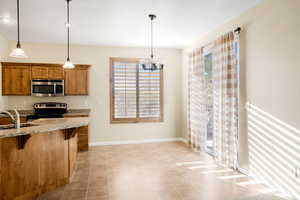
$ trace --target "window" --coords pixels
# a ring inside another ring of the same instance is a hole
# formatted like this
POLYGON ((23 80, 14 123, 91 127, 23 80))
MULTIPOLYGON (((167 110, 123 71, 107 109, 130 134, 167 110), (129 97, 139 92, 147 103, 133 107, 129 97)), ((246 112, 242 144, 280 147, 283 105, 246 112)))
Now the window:
POLYGON ((126 123, 149 122, 163 122, 163 72, 159 70, 153 71, 145 71, 139 63, 139 59, 119 58, 110 58, 110 103, 111 123, 126 123))

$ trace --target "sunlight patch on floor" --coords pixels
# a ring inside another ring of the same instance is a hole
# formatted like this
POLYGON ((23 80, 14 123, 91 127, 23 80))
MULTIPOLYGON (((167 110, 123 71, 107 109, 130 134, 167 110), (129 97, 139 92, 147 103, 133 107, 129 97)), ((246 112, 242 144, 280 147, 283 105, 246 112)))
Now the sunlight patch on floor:
POLYGON ((262 184, 262 182, 261 181, 253 180, 251 181, 246 181, 235 183, 238 185, 244 187, 251 185, 262 184))
POLYGON ((191 170, 198 169, 213 168, 218 168, 219 166, 215 164, 210 164, 208 165, 201 165, 189 167, 187 168, 191 170))
POLYGON ((226 176, 222 176, 216 177, 221 180, 226 180, 240 178, 245 178, 248 176, 241 174, 237 174, 239 175, 232 175, 226 176))
POLYGON ((231 172, 235 172, 233 170, 229 169, 225 169, 221 170, 208 170, 201 173, 206 174, 213 174, 222 173, 231 172))
POLYGON ((192 161, 188 162, 184 162, 176 163, 177 166, 183 166, 190 165, 199 164, 203 164, 207 162, 205 161, 192 161))

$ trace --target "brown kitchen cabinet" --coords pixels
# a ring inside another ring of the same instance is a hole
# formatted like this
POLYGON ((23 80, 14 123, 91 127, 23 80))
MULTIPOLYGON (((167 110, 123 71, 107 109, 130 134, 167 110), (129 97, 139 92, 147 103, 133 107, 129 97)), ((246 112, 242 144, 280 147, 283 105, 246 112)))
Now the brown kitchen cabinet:
POLYGON ((31 94, 31 70, 30 66, 26 65, 27 64, 9 63, 2 63, 2 95, 7 96, 30 96, 31 94))
POLYGON ((84 96, 85 95, 89 95, 89 67, 78 66, 77 65, 75 69, 66 69, 65 72, 65 95, 80 95, 84 96))
POLYGON ((56 80, 63 80, 64 78, 64 73, 63 69, 61 65, 48 65, 42 66, 36 65, 32 65, 31 70, 31 75, 32 79, 39 79, 56 80))
MULTIPOLYGON (((77 129, 78 137, 78 151, 88 151, 89 149, 89 126, 83 126, 85 127, 81 127, 77 129)), ((74 115, 72 116, 64 116, 68 118, 84 117, 88 117, 88 115, 74 115)))
POLYGON ((86 127, 81 127, 77 130, 78 134, 78 151, 87 151, 89 148, 89 126, 84 126, 86 127))
POLYGON ((31 96, 31 79, 65 80, 65 95, 76 96, 85 96, 89 95, 89 71, 90 65, 76 65, 75 69, 68 69, 64 70, 61 64, 32 63, 20 63, 6 62, 2 62, 2 96, 31 96))
POLYGON ((44 66, 34 66, 32 67, 31 68, 31 75, 32 79, 48 79, 48 67, 44 66))
POLYGON ((18 149, 19 140, 23 141, 22 136, 3 138, 0 139, 0 198, 2 200, 23 200, 40 199, 37 197, 46 192, 70 183, 75 170, 77 153, 77 133, 70 137, 70 133, 76 133, 76 129, 66 129, 36 134, 32 134, 26 142, 24 149, 18 149))
POLYGON ((48 79, 53 80, 63 80, 64 78, 64 71, 62 67, 62 66, 57 65, 55 66, 48 67, 48 79))

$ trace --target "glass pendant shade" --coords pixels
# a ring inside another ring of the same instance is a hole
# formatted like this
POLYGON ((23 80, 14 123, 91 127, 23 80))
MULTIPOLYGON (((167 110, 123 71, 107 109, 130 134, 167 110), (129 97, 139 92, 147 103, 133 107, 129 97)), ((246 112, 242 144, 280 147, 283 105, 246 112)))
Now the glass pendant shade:
POLYGON ((28 58, 28 57, 25 52, 21 47, 18 47, 14 49, 13 50, 10 54, 10 57, 19 58, 28 58))
POLYGON ((21 47, 20 40, 20 18, 19 14, 20 14, 19 4, 19 0, 17 0, 17 32, 18 38, 16 39, 18 39, 16 47, 10 54, 9 56, 11 57, 18 58, 28 58, 28 57, 25 52, 21 47))
POLYGON ((158 61, 154 59, 150 58, 148 58, 140 60, 140 64, 141 64, 144 70, 149 70, 153 71, 155 70, 159 70, 163 69, 164 65, 158 61))
POLYGON ((69 8, 69 4, 71 0, 66 0, 67 4, 67 20, 66 24, 67 32, 67 61, 64 63, 63 68, 67 69, 71 69, 75 68, 74 64, 70 61, 70 19, 69 8))
POLYGON ((71 69, 75 68, 74 64, 69 60, 71 59, 66 59, 68 60, 64 63, 63 68, 67 69, 71 69))

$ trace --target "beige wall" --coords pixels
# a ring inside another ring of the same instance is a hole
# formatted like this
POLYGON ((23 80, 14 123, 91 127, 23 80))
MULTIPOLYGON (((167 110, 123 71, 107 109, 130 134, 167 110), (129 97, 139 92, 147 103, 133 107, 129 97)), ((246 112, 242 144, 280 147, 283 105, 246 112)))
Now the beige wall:
MULTIPOLYGON (((241 123, 240 144, 240 155, 241 167, 248 168, 257 176, 261 177, 279 188, 287 190, 295 195, 300 195, 300 180, 295 178, 292 173, 297 165, 300 166, 300 151, 299 147, 300 133, 300 94, 299 90, 300 80, 299 76, 300 74, 300 2, 299 0, 266 0, 254 8, 249 10, 237 18, 225 24, 209 34, 203 36, 199 36, 199 40, 194 42, 185 49, 183 55, 184 70, 183 71, 183 106, 184 119, 186 119, 187 89, 187 54, 190 50, 207 44, 226 32, 233 30, 239 26, 243 29, 241 36, 241 115, 248 118, 243 118, 241 123), (262 110, 265 114, 255 114, 247 112, 244 105, 247 101, 262 110), (253 117, 255 122, 263 122, 259 124, 266 129, 259 134, 253 132, 253 117), (262 120, 259 115, 268 116, 262 120), (278 121, 270 120, 274 116, 278 121), (287 140, 281 143, 282 137, 287 140), (291 126, 295 129, 285 128, 291 126), (257 138, 258 135, 264 138, 257 138), (272 144, 267 144, 269 140, 272 144), (256 155, 258 151, 260 156, 256 155), (299 142, 297 146, 295 142, 299 142), (293 148, 289 148, 291 144, 293 148)), ((186 120, 183 124, 183 133, 187 133, 186 120)))
MULTIPOLYGON (((29 97, 8 97, 8 107, 11 108, 17 107, 19 109, 30 108, 34 102, 47 101, 58 101, 67 102, 71 108, 92 108, 91 137, 91 142, 127 141, 132 140, 161 139, 181 137, 181 117, 180 113, 181 103, 181 82, 180 80, 181 76, 180 72, 181 68, 181 50, 173 49, 158 49, 156 52, 165 63, 164 76, 164 94, 165 100, 164 104, 165 112, 164 119, 166 120, 162 123, 153 123, 110 125, 109 120, 109 57, 131 57, 140 58, 149 56, 149 49, 139 48, 111 47, 85 46, 75 45, 71 47, 71 58, 73 63, 84 64, 91 64, 90 83, 90 96, 86 97, 39 98, 29 97)), ((66 55, 66 45, 23 43, 21 44, 30 58, 21 62, 39 62, 64 63, 66 55)), ((15 46, 15 42, 10 42, 10 50, 15 46)))
MULTIPOLYGON (((0 62, 4 61, 6 60, 8 53, 8 42, 5 38, 0 35, 0 62)), ((0 80, 0 110, 4 110, 6 107, 7 102, 7 98, 2 96, 1 93, 2 95, 2 83, 0 80)), ((0 71, 0 77, 2 77, 1 70, 0 71)), ((0 64, 0 68, 1 67, 1 63, 0 64)))

